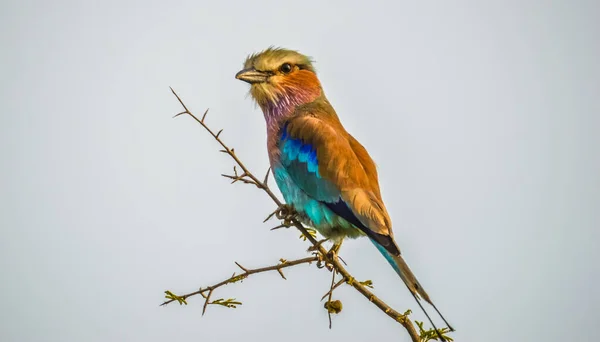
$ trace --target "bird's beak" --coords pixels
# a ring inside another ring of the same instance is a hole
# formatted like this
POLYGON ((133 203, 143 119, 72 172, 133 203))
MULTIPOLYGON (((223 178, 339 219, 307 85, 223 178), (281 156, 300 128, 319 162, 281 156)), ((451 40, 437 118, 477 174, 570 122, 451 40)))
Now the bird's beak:
POLYGON ((244 81, 250 84, 266 82, 270 75, 269 73, 261 71, 259 71, 253 68, 249 68, 241 70, 237 73, 235 77, 240 80, 244 81))

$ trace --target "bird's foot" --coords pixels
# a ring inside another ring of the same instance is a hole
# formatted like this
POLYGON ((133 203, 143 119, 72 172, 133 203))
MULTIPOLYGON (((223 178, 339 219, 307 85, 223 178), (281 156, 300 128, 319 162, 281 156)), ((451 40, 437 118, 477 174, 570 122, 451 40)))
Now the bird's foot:
POLYGON ((325 254, 321 253, 320 249, 323 243, 330 240, 329 238, 326 238, 319 241, 314 245, 309 247, 306 252, 312 252, 318 259, 316 266, 319 268, 327 267, 327 269, 331 270, 331 266, 327 261, 328 259, 325 254))
POLYGON ((323 243, 331 239, 328 238, 323 240, 318 241, 316 245, 309 247, 308 251, 313 251, 317 255, 319 259, 317 265, 318 268, 326 267, 331 272, 334 268, 332 262, 337 259, 344 261, 338 256, 338 252, 341 246, 341 242, 335 243, 329 251, 324 254, 322 254, 318 251, 322 243, 323 243))
MULTIPOLYGON (((327 258, 332 261, 337 260, 341 260, 345 265, 346 263, 345 262, 338 254, 342 244, 342 241, 341 241, 333 244, 333 245, 327 253, 327 258)), ((326 267, 331 271, 333 269, 333 265, 329 264, 331 263, 326 263, 326 267)))
POLYGON ((334 243, 330 250, 328 252, 328 257, 330 257, 332 259, 336 259, 339 257, 338 254, 342 244, 342 241, 334 243))

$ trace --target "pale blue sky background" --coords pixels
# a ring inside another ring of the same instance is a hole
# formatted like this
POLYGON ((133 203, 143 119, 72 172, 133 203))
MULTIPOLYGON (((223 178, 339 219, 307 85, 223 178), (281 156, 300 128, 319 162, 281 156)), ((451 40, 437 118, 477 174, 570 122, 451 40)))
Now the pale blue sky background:
MULTIPOLYGON (((214 297, 236 297, 245 303, 236 311, 212 306, 201 319, 202 299, 192 299, 188 307, 159 307, 165 288, 181 293, 218 281, 236 271, 233 260, 252 268, 305 255, 306 246, 292 230, 271 232, 261 221, 274 207, 268 198, 251 186, 231 185, 218 174, 230 171, 232 163, 201 128, 189 118, 171 119, 181 109, 167 87, 173 86, 196 114, 211 108, 208 120, 238 152, 251 169, 262 175, 267 167, 264 119, 246 95, 247 85, 233 78, 247 54, 275 45, 296 49, 314 57, 324 88, 349 131, 368 148, 379 167, 383 193, 399 243, 416 274, 455 328, 456 341, 592 341, 600 315, 599 223, 600 219, 600 96, 600 7, 597 1, 301 1, 22 1, 3 1, 0 6, 0 163, 0 340, 10 342, 47 341, 308 341, 409 340, 404 330, 349 287, 340 288, 335 297, 344 301, 344 312, 335 318, 330 332, 320 298, 329 285, 329 273, 306 266, 287 271, 287 282, 275 274, 261 275, 218 291, 214 297)), ((414 309, 413 319, 424 319, 403 284, 366 239, 346 243, 342 255, 357 278, 374 280, 376 293, 400 311, 414 309)))

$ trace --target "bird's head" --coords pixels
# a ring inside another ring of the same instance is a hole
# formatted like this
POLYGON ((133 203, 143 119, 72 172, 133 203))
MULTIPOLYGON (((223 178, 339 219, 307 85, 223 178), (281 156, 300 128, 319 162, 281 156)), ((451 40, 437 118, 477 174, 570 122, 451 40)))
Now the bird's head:
POLYGON ((276 107, 281 108, 294 106, 314 101, 321 94, 322 90, 310 58, 295 51, 278 48, 269 48, 261 52, 250 55, 245 61, 243 69, 236 74, 236 78, 251 84, 250 94, 263 110, 267 108, 276 107))

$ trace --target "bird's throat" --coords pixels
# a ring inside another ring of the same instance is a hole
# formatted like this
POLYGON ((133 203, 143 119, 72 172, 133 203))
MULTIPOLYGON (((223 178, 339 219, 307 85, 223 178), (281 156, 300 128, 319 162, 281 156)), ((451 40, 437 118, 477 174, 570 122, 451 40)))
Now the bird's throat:
POLYGON ((259 104, 263 112, 268 128, 275 127, 284 119, 292 115, 297 107, 303 105, 313 102, 322 94, 320 87, 311 89, 293 88, 283 89, 274 100, 259 104))

